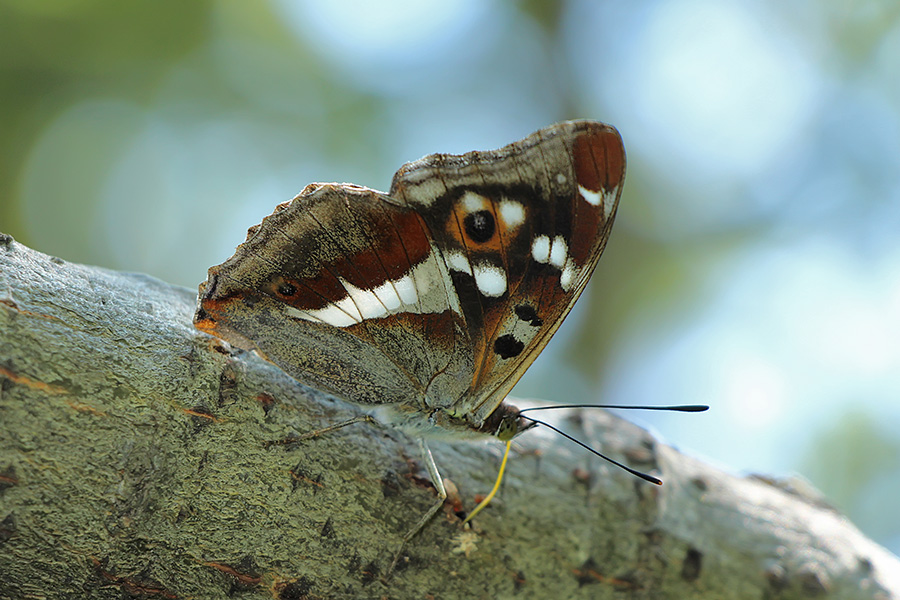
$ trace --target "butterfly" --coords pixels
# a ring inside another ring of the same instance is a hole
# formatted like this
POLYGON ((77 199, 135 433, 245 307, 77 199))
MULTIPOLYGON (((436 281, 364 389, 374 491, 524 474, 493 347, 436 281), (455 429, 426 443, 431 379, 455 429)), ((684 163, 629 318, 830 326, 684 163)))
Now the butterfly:
MULTIPOLYGON (((207 281, 201 284, 195 326, 242 348, 254 350, 299 381, 365 407, 378 408, 378 415, 419 438, 457 438, 491 434, 507 440, 530 425, 504 398, 555 333, 586 285, 608 241, 624 181, 626 158, 621 136, 612 126, 582 119, 553 125, 497 150, 454 155, 434 154, 402 166, 394 176, 388 194, 352 184, 313 183, 253 228, 230 259, 209 269, 207 281)), ((443 486, 427 446, 422 444, 428 468, 441 496, 443 486)), ((416 527, 421 528, 440 506, 440 502, 416 527)))

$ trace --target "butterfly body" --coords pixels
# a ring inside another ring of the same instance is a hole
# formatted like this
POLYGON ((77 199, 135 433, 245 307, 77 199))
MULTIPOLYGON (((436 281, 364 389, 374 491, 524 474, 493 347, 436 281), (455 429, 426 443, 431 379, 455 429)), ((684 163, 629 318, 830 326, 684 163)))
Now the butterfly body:
POLYGON ((417 435, 466 436, 507 432, 518 411, 502 401, 558 327, 586 285, 609 236, 624 178, 625 156, 620 136, 612 127, 588 120, 556 124, 499 150, 453 155, 432 155, 405 165, 395 174, 389 194, 350 184, 312 184, 253 228, 231 259, 209 270, 208 280, 201 286, 195 326, 243 348, 254 349, 300 381, 366 407, 379 407, 389 420, 417 435))

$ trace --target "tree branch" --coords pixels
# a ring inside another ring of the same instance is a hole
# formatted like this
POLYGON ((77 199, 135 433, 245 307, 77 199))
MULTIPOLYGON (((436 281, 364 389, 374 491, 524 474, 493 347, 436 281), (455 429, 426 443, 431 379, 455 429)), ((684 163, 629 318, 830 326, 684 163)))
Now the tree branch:
MULTIPOLYGON (((657 472, 666 483, 660 489, 600 463, 540 428, 521 437, 498 500, 476 519, 474 532, 463 529, 451 501, 405 550, 406 559, 387 584, 380 580, 403 534, 432 503, 435 496, 411 440, 380 424, 359 423, 314 440, 291 442, 292 437, 360 414, 359 410, 299 385, 274 366, 196 331, 191 324, 195 293, 147 277, 72 264, 34 252, 3 236, 0 243, 0 592, 2 598, 426 598, 886 598, 900 596, 900 562, 828 507, 759 479, 731 477, 655 441, 645 432, 606 413, 578 414, 565 425, 583 439, 603 440, 603 451, 641 469, 657 472)), ((476 494, 488 492, 499 464, 500 443, 431 445, 439 467, 461 492, 454 500, 470 511, 476 494)))

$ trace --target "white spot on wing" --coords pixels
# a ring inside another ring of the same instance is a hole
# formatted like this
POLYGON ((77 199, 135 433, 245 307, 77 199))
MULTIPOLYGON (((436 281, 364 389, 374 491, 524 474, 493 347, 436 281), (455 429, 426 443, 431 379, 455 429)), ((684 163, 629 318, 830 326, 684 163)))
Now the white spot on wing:
POLYGON ((304 311, 291 307, 286 307, 286 313, 292 316, 325 323, 337 327, 347 327, 361 322, 343 310, 337 305, 350 300, 348 297, 336 304, 330 304, 320 309, 304 311))
POLYGON ((392 311, 395 309, 400 307, 402 303, 397 291, 391 281, 388 281, 383 284, 373 289, 373 293, 381 302, 388 311, 392 311))
POLYGON ((348 296, 361 318, 360 320, 378 318, 386 315, 388 311, 384 305, 373 290, 367 290, 359 288, 341 278, 341 283, 347 291, 348 296))
POLYGON ((482 195, 469 191, 462 196, 461 201, 466 212, 467 213, 473 213, 482 210, 486 210, 489 206, 489 200, 482 195))
POLYGON ((335 306, 346 314, 357 323, 363 321, 363 316, 352 298, 348 294, 348 296, 332 304, 335 306))
POLYGON ((550 250, 549 263, 561 269, 565 265, 567 257, 567 246, 563 236, 556 236, 553 240, 550 250))
POLYGON ((567 293, 571 288, 573 283, 576 281, 578 273, 578 269, 570 257, 566 262, 565 266, 562 271, 560 278, 560 284, 563 290, 567 293))
POLYGON ((394 286, 400 298, 405 305, 411 305, 416 303, 418 299, 416 291, 416 287, 411 275, 407 274, 394 282, 394 286))
POLYGON ((506 290, 507 284, 506 275, 502 268, 486 263, 479 263, 474 266, 473 272, 476 285, 479 291, 484 295, 490 297, 501 297, 506 290))
POLYGON ((549 261, 550 253, 550 241, 548 237, 543 235, 539 235, 532 241, 532 256, 537 263, 546 263, 549 261))
MULTIPOLYGON (((314 322, 324 323, 340 328, 352 326, 368 319, 384 318, 392 314, 406 313, 417 314, 439 314, 449 309, 460 315, 460 308, 458 298, 450 282, 449 272, 444 262, 437 259, 437 252, 433 250, 424 261, 414 266, 412 270, 395 280, 387 281, 371 290, 361 289, 342 279, 340 281, 346 291, 346 296, 319 309, 302 310, 285 304, 284 311, 288 316, 314 322)), ((482 271, 479 290, 486 295, 493 295, 499 287, 501 296, 506 286, 506 276, 500 269, 487 265, 482 271)), ((468 260, 462 252, 458 254, 467 267, 466 273, 470 273, 468 260)))
POLYGON ((447 265, 452 269, 456 271, 468 274, 472 273, 471 267, 468 258, 462 251, 452 250, 445 253, 447 265))
POLYGON ((609 218, 614 206, 614 200, 617 194, 617 188, 607 193, 591 191, 579 185, 578 192, 584 200, 593 206, 602 206, 605 218, 609 218))
POLYGON ((525 211, 523 205, 519 202, 507 199, 503 199, 500 203, 499 208, 500 216, 505 226, 510 229, 515 229, 525 221, 525 211))
POLYGON ((589 190, 579 184, 578 191, 581 196, 585 201, 594 206, 600 206, 603 201, 603 193, 589 190))
POLYGON ((560 185, 565 184, 567 180, 566 176, 562 173, 558 173, 556 176, 556 180, 560 185))

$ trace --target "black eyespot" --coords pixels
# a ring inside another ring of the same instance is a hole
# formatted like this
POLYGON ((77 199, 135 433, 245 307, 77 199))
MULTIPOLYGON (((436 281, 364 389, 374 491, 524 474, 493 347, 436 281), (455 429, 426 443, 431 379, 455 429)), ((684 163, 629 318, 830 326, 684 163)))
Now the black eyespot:
POLYGON ((287 283, 283 283, 278 286, 277 291, 278 294, 284 296, 292 296, 297 293, 297 288, 293 284, 287 283))
POLYGON ((523 304, 524 305, 517 305, 514 310, 519 319, 527 322, 534 327, 540 327, 543 323, 532 306, 523 304))
POLYGON ((494 218, 491 212, 487 210, 481 210, 468 214, 464 219, 464 225, 466 233, 471 240, 477 243, 484 243, 488 241, 493 237, 496 228, 494 218))
POLYGON ((496 339, 494 345, 494 351, 503 359, 508 359, 518 356, 524 349, 524 343, 518 340, 512 334, 505 334, 496 339))

